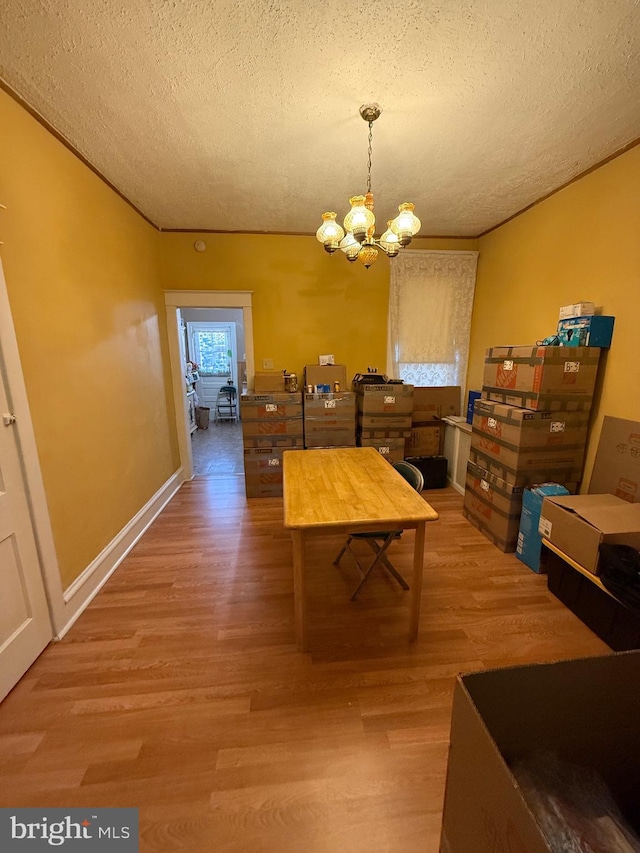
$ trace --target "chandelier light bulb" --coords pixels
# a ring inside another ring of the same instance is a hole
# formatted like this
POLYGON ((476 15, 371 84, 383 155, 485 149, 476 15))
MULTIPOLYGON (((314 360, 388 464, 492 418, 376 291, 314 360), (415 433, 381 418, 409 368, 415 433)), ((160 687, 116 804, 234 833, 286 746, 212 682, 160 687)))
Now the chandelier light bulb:
POLYGON ((344 229, 335 221, 337 214, 334 212, 326 212, 322 214, 323 223, 318 229, 316 233, 316 237, 324 246, 325 250, 329 253, 337 251, 340 242, 344 236, 344 229))
POLYGON ((360 244, 351 232, 348 232, 340 243, 339 248, 343 251, 346 256, 348 261, 353 262, 357 259, 360 249, 360 244))
POLYGON ((392 230, 392 220, 387 221, 387 229, 380 238, 379 243, 389 258, 397 256, 401 247, 398 235, 392 230))
POLYGON ((391 230, 398 235, 400 244, 404 247, 410 243, 412 238, 419 230, 421 226, 420 220, 412 213, 416 206, 411 203, 404 203, 399 206, 399 214, 391 223, 391 230))
POLYGON ((364 241, 367 235, 367 231, 375 226, 375 217, 373 213, 365 207, 365 196, 355 196, 350 199, 351 209, 344 219, 344 227, 347 232, 351 232, 356 240, 360 243, 364 241))

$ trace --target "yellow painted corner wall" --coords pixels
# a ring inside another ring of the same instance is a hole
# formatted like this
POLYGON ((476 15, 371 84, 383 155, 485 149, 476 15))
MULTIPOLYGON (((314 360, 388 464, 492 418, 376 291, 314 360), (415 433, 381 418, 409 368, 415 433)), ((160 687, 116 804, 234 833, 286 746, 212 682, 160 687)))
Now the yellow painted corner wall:
MULTIPOLYGON (((274 369, 296 372, 300 376, 304 365, 317 363, 319 354, 333 354, 337 363, 346 364, 348 380, 371 365, 385 373, 389 284, 389 260, 382 256, 368 271, 358 263, 350 265, 340 252, 330 257, 315 238, 302 236, 181 233, 161 234, 161 270, 165 290, 254 290, 253 303, 254 341, 256 370, 262 369, 263 359, 273 359, 274 369), (208 248, 203 252, 194 251, 195 240, 203 240, 208 248)), ((415 238, 411 249, 476 250, 476 240, 415 238)))
POLYGON ((479 262, 472 325, 470 360, 466 387, 481 388, 484 354, 487 346, 533 344, 556 331, 559 307, 580 301, 595 301, 599 313, 616 316, 612 348, 602 357, 592 419, 582 490, 587 489, 604 415, 640 420, 640 372, 638 365, 637 329, 640 305, 640 146, 636 146, 479 240, 479 262))
POLYGON ((32 416, 63 588, 67 586, 89 565, 178 468, 178 456, 173 405, 170 390, 164 309, 158 269, 158 244, 161 236, 85 165, 4 92, 0 90, 0 200, 8 209, 0 212, 0 241, 7 286, 32 416))

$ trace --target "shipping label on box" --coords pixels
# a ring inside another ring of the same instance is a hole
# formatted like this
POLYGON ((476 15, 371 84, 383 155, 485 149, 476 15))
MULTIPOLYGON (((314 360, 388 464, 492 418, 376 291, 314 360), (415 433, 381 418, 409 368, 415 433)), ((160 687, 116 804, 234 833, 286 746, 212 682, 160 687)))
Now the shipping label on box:
POLYGON ((305 393, 303 397, 305 420, 312 419, 332 418, 338 416, 346 420, 351 420, 355 426, 356 410, 356 396, 354 392, 341 392, 339 393, 305 393))
POLYGON ((404 460, 404 450, 405 440, 401 438, 369 439, 363 438, 360 435, 357 440, 358 446, 367 447, 373 447, 386 459, 391 463, 404 460))
POLYGON ((516 551, 522 503, 522 487, 515 487, 472 463, 468 463, 463 511, 466 518, 505 553, 516 551))
POLYGON ((640 422, 605 416, 599 441, 588 493, 610 493, 630 503, 640 502, 640 422))
POLYGON ((358 412, 363 415, 392 415, 408 417, 408 425, 411 425, 412 418, 414 389, 412 385, 390 384, 383 384, 379 385, 365 385, 359 386, 357 396, 358 412))
POLYGON ((483 395, 492 400, 535 410, 548 410, 567 409, 588 411, 591 406, 597 373, 600 351, 597 347, 573 347, 569 355, 566 347, 552 346, 548 347, 495 347, 487 350, 483 378, 483 395))

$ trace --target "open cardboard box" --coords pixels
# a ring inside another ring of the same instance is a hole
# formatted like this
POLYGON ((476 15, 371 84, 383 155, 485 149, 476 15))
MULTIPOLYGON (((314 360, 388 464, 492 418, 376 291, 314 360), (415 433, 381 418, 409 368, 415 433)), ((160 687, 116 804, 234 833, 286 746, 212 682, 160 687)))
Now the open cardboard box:
POLYGON ((538 531, 545 538, 586 570, 596 575, 599 571, 599 547, 601 543, 624 544, 640 549, 640 504, 633 504, 609 494, 590 494, 544 497, 538 531))
POLYGON ((640 806, 636 790, 640 771, 640 650, 584 659, 522 666, 459 675, 455 685, 440 853, 549 853, 553 850, 537 822, 509 766, 536 751, 548 751, 569 762, 593 768, 602 777, 619 808, 637 833, 640 829, 640 806))

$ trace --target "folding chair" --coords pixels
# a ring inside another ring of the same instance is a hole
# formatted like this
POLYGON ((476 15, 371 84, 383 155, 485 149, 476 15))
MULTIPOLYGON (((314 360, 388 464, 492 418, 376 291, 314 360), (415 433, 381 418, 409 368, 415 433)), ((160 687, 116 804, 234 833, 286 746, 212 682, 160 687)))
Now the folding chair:
MULTIPOLYGON (((381 564, 397 581, 405 590, 409 590, 409 585, 392 564, 387 556, 387 550, 394 540, 400 539, 403 530, 390 531, 358 532, 349 534, 347 541, 334 561, 334 565, 339 565, 343 555, 347 552, 352 556, 362 576, 360 582, 349 599, 354 601, 376 567, 381 564), (351 546, 354 540, 365 541, 375 555, 371 564, 367 567, 363 566, 351 546)), ((423 476, 420 470, 412 464, 405 461, 400 461, 392 465, 410 484, 416 491, 422 492, 424 484, 423 476)))
POLYGON ((217 395, 215 407, 215 421, 230 420, 235 422, 238 418, 237 407, 237 391, 235 386, 227 384, 222 386, 219 390, 217 395))

